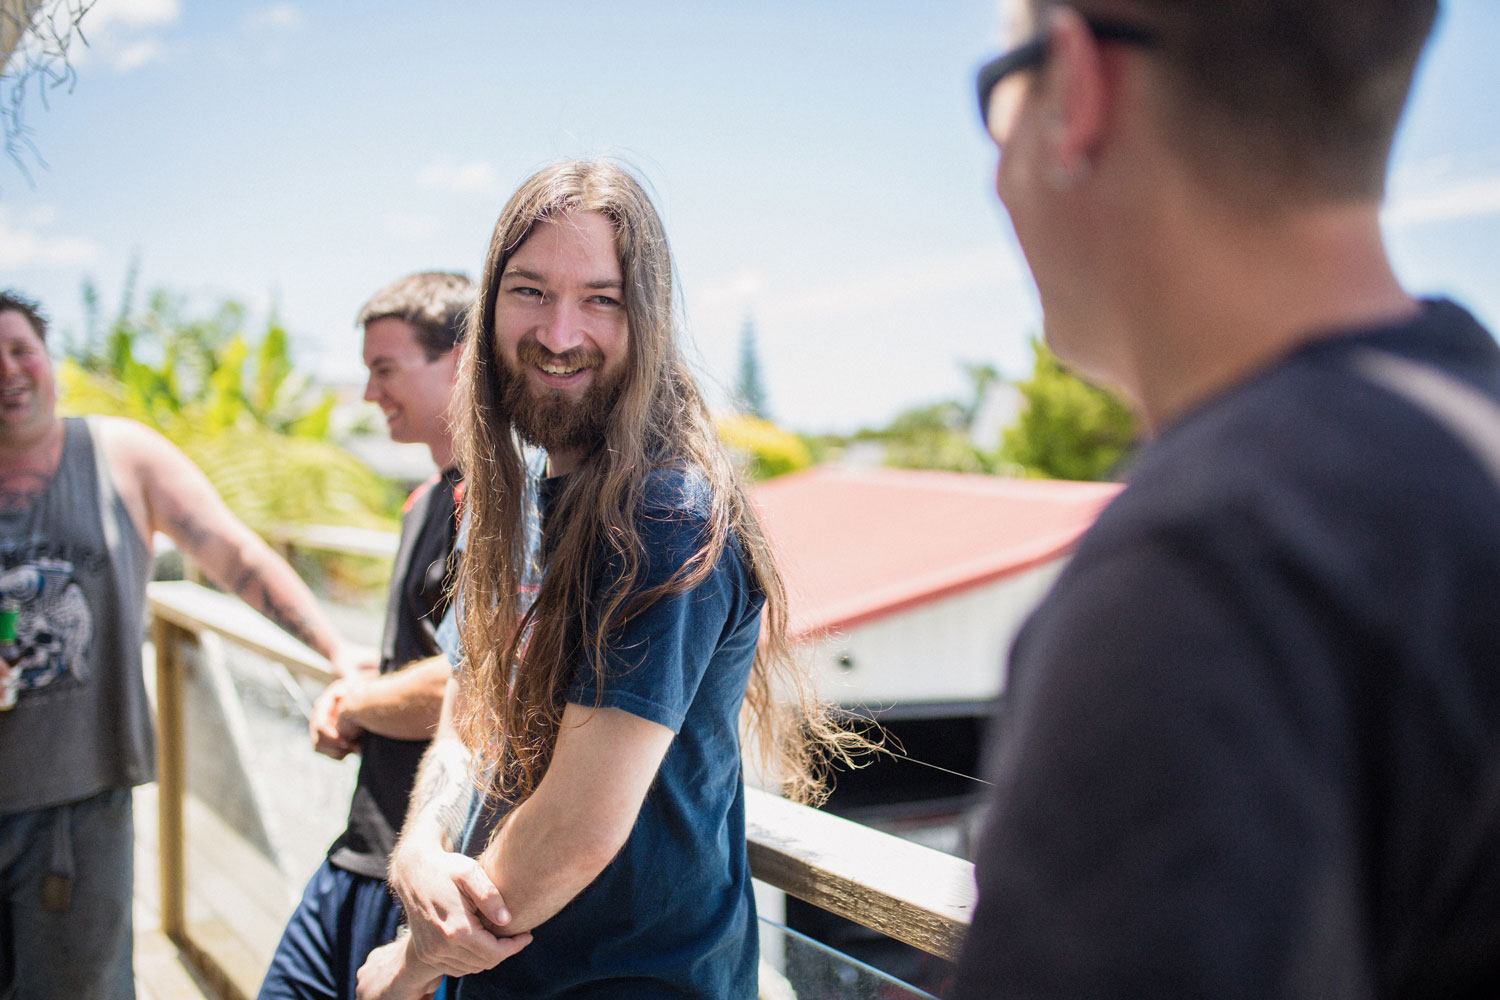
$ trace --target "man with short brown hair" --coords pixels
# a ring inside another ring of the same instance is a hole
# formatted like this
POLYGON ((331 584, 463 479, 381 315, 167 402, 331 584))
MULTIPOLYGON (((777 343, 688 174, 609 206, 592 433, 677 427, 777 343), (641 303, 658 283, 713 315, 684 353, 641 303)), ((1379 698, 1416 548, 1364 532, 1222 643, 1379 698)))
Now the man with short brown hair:
POLYGON ((454 392, 458 360, 474 289, 466 275, 423 271, 397 280, 380 289, 359 311, 356 323, 363 328, 363 359, 369 374, 364 398, 382 408, 393 441, 425 444, 438 471, 407 498, 391 584, 378 670, 335 680, 317 701, 310 723, 314 749, 336 759, 357 751, 362 758, 347 825, 312 878, 279 943, 259 993, 260 1000, 309 1000, 353 997, 356 972, 370 951, 393 939, 403 911, 385 881, 388 858, 406 812, 417 767, 435 729, 451 670, 436 641, 436 630, 448 607, 448 591, 456 569, 454 550, 464 485, 454 454, 454 392))
POLYGON ((1410 297, 1390 269, 1378 216, 1390 146, 1436 0, 1099 0, 1070 6, 1036 1, 1013 5, 1021 45, 980 73, 980 107, 1001 155, 995 181, 1040 290, 1047 340, 1067 363, 1128 396, 1156 436, 1017 640, 992 742, 993 802, 977 856, 979 902, 953 998, 1058 997, 1475 997, 1500 995, 1500 448, 1500 348, 1458 304, 1410 297))

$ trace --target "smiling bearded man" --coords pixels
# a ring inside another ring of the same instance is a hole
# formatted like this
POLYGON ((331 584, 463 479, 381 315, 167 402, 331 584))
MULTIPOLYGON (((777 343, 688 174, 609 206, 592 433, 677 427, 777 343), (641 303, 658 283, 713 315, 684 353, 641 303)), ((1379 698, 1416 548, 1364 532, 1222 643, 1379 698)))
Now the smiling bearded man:
MULTIPOLYGON (((591 382, 580 398, 575 399, 561 391, 532 385, 518 368, 501 359, 496 368, 504 408, 509 414, 516 431, 524 441, 552 451, 571 451, 601 439, 605 422, 617 402, 623 377, 619 371, 591 382)), ((582 370, 596 368, 603 363, 602 354, 595 348, 576 348, 555 355, 533 338, 517 343, 517 362, 556 376, 571 376, 582 370)))
POLYGON ((807 734, 837 743, 843 738, 806 698, 786 652, 784 592, 769 548, 680 351, 673 315, 673 267, 659 216, 636 180, 608 163, 574 162, 547 168, 527 181, 505 207, 495 230, 461 372, 469 403, 459 451, 469 484, 470 539, 461 574, 464 665, 423 772, 390 872, 411 920, 411 935, 376 953, 361 972, 361 996, 403 998, 430 994, 443 974, 458 975, 457 997, 754 997, 757 989, 757 934, 747 855, 738 719, 745 704, 793 790, 809 788, 807 734), (547 448, 548 476, 537 485, 542 529, 538 566, 525 542, 531 492, 518 439, 547 448), (472 771, 480 776, 489 806, 463 835, 472 771), (538 569, 543 582, 528 608, 522 594, 538 569))

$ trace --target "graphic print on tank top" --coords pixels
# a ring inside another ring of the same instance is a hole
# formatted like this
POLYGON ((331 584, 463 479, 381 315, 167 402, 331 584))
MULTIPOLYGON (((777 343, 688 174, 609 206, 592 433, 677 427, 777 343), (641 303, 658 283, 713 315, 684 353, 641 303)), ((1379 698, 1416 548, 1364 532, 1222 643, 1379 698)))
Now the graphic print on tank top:
POLYGON ((19 693, 64 682, 74 685, 86 682, 88 657, 93 634, 93 615, 83 591, 74 578, 75 565, 71 560, 57 558, 33 557, 0 571, 0 603, 17 608, 16 644, 21 654, 16 666, 21 670, 19 693))

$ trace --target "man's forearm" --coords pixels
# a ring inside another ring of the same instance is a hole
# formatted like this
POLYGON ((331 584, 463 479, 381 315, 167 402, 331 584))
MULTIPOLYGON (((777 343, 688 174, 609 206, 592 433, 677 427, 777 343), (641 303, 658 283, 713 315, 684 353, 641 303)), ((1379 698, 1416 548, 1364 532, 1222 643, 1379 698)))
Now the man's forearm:
POLYGON ((207 537, 207 528, 184 524, 177 527, 190 537, 202 537, 203 543, 197 551, 190 551, 211 581, 223 589, 239 597, 295 638, 329 659, 335 659, 343 639, 325 615, 312 592, 290 567, 262 540, 247 529, 236 539, 207 537))
POLYGON ((567 704, 549 769, 532 796, 511 811, 480 858, 481 867, 504 899, 513 919, 499 929, 504 935, 528 931, 551 918, 602 872, 629 837, 649 788, 674 735, 670 729, 614 708, 595 709, 567 704))
POLYGON ((456 976, 492 967, 530 940, 527 936, 500 938, 492 930, 511 920, 503 899, 475 861, 455 851, 460 848, 473 790, 470 755, 456 732, 453 720, 461 701, 458 682, 450 679, 437 734, 422 761, 405 824, 390 863, 389 882, 402 901, 411 929, 410 954, 416 961, 456 976))
POLYGON ((418 740, 432 737, 438 724, 447 682, 452 673, 447 657, 440 655, 411 663, 393 672, 371 676, 362 676, 345 682, 340 711, 348 721, 362 730, 395 739, 418 740))
POLYGON ((470 769, 471 761, 469 752, 456 736, 441 734, 426 751, 420 765, 401 839, 416 838, 434 842, 447 851, 459 851, 473 791, 470 769))
POLYGON ((299 577, 266 546, 259 552, 251 550, 238 561, 232 581, 226 581, 231 591, 297 639, 329 659, 334 659, 342 639, 323 612, 315 597, 299 577))

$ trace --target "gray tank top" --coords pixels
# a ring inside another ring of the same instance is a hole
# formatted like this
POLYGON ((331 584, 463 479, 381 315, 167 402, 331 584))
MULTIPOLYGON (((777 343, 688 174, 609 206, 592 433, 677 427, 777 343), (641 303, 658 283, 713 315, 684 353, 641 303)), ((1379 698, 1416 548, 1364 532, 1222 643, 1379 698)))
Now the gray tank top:
POLYGON ((0 713, 0 815, 79 800, 110 788, 135 786, 154 778, 154 734, 142 673, 145 590, 151 565, 150 554, 112 481, 91 419, 68 418, 60 467, 31 509, 0 515, 0 598, 19 602, 18 641, 23 650, 21 688, 15 708, 0 713))

